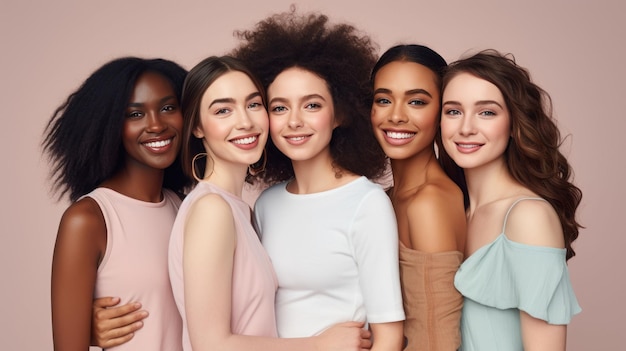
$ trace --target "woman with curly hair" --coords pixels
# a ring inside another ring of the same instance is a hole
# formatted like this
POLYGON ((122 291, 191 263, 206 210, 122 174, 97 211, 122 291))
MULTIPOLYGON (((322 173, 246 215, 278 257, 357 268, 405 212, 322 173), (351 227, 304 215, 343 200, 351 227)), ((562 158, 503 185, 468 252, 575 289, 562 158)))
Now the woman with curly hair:
POLYGON ((272 260, 278 279, 276 306, 278 332, 280 337, 295 337, 316 335, 336 323, 354 320, 368 322, 373 335, 373 350, 400 350, 402 346, 402 327, 403 313, 398 268, 398 242, 395 218, 391 204, 382 187, 368 180, 382 174, 385 168, 385 157, 373 135, 369 121, 371 98, 369 75, 375 61, 375 50, 369 38, 347 24, 330 25, 326 16, 317 14, 297 15, 294 8, 290 12, 274 15, 258 23, 254 29, 237 33, 244 42, 234 51, 234 55, 245 62, 260 78, 267 90, 271 137, 267 146, 267 167, 263 177, 272 186, 261 194, 255 205, 255 216, 262 242, 272 260))
POLYGON ((463 298, 454 286, 454 276, 463 259, 466 236, 466 221, 464 211, 464 194, 439 164, 435 151, 435 139, 438 134, 441 108, 441 86, 443 73, 447 65, 445 60, 430 48, 420 45, 398 45, 387 50, 380 58, 374 67, 372 74, 374 93, 371 115, 371 120, 376 138, 390 160, 394 186, 388 190, 397 218, 400 247, 400 270, 405 314, 404 333, 407 343, 404 351, 427 350, 457 350, 460 344, 460 321, 463 298))
POLYGON ((571 167, 559 150, 561 140, 559 131, 551 116, 551 102, 547 93, 531 81, 528 71, 517 64, 512 58, 489 49, 449 65, 443 81, 443 104, 441 131, 444 148, 457 165, 463 168, 469 193, 468 232, 465 260, 455 277, 455 285, 465 298, 461 321, 462 339, 461 350, 565 350, 567 324, 580 310, 570 282, 566 260, 574 256, 572 243, 578 236, 579 226, 574 216, 581 199, 581 190, 570 182, 571 167))
POLYGON ((158 59, 150 60, 128 57, 114 60, 97 69, 56 111, 48 124, 43 145, 51 160, 54 188, 74 202, 65 210, 59 225, 53 257, 51 288, 54 350, 88 350, 90 342, 93 297, 117 295, 123 303, 140 300, 152 313, 144 324, 143 331, 119 350, 181 350, 181 321, 172 294, 167 267, 167 254, 171 229, 181 200, 178 196, 190 182, 183 174, 178 157, 182 136, 183 117, 178 106, 186 71, 174 62, 158 59))

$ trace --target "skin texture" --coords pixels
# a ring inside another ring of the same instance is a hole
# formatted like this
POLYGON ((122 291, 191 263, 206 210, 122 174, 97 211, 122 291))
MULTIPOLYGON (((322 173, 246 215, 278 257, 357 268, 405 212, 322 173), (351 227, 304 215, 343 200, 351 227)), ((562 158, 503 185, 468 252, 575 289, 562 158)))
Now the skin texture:
MULTIPOLYGON (((443 106, 441 127, 444 146, 456 163, 464 169, 469 191, 470 205, 468 212, 468 241, 466 249, 466 257, 481 247, 493 241, 501 233, 502 221, 506 212, 515 200, 521 197, 539 197, 537 195, 512 178, 503 155, 510 136, 510 115, 501 93, 496 86, 491 83, 466 73, 461 73, 452 78, 443 93, 443 106)), ((509 240, 529 245, 564 248, 563 234, 559 219, 554 209, 549 203, 541 201, 522 201, 516 205, 510 213, 506 226, 506 235, 509 240)), ((522 338, 525 350, 565 350, 566 332, 566 325, 550 325, 523 312, 521 318, 522 338)))
MULTIPOLYGON (((295 177, 287 186, 288 191, 295 194, 309 194, 334 189, 355 180, 358 176, 334 166, 329 146, 333 129, 338 126, 334 114, 332 98, 325 81, 312 72, 298 68, 290 68, 281 72, 268 88, 270 127, 271 136, 277 148, 292 160, 295 177), (337 177, 338 172, 342 177, 337 177)), ((400 350, 402 346, 402 322, 393 322, 389 323, 370 323, 374 342, 371 350, 400 350)))
MULTIPOLYGON (((52 311, 54 347, 60 350, 84 350, 89 348, 91 331, 92 303, 98 267, 105 251, 107 236, 105 222, 99 207, 93 199, 85 198, 71 205, 63 214, 59 227, 53 256, 52 271, 52 311)), ((125 157, 124 166, 111 178, 105 181, 101 185, 138 200, 153 202, 161 201, 164 169, 173 163, 176 158, 180 143, 179 132, 182 125, 182 116, 178 107, 178 102, 171 86, 164 78, 155 73, 144 73, 137 81, 127 109, 127 117, 123 125, 122 135, 125 157), (156 148, 145 143, 157 140, 168 140, 168 146, 156 148)))

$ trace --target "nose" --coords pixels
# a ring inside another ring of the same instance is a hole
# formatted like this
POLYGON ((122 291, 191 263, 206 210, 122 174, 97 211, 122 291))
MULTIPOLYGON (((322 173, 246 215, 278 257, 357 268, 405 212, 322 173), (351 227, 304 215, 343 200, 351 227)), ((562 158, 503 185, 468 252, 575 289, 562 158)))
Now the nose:
POLYGON ((461 118, 461 122, 460 129, 459 131, 461 135, 471 135, 475 133, 475 129, 474 120, 471 116, 464 116, 462 117, 461 118))
POLYGON ((147 118, 147 130, 152 133, 157 133, 161 132, 166 129, 166 125, 163 121, 159 113, 148 113, 147 118))
POLYGON ((402 123, 407 122, 407 117, 401 104, 394 104, 390 114, 389 117, 389 121, 393 123, 402 123))
POLYGON ((246 108, 242 108, 239 114, 238 115, 237 124, 237 128, 240 129, 246 130, 251 128, 254 124, 249 114, 250 113, 246 108))
POLYGON ((288 120, 288 126, 293 129, 296 129, 302 126, 303 124, 302 120, 298 111, 292 111, 289 113, 288 120))

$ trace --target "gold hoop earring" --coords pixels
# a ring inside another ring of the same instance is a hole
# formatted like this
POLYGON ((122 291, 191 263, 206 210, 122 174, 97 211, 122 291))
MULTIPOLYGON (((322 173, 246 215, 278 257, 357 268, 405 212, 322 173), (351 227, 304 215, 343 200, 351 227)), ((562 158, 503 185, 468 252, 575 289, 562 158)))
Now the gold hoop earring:
POLYGON ((263 152, 261 158, 256 162, 248 167, 248 172, 251 176, 255 176, 265 171, 265 169, 267 161, 267 155, 266 150, 264 147, 263 152))
MULTIPOLYGON (((207 163, 212 160, 211 159, 206 152, 202 152, 195 155, 192 160, 192 175, 195 180, 199 182, 202 180, 197 174, 196 171, 196 166, 195 164, 198 159, 202 157, 206 157, 207 159, 207 163)), ((212 174, 212 170, 208 175, 204 175, 205 178, 211 174, 212 174)), ((205 171, 203 172, 206 172, 206 164, 205 167, 205 171)))
POLYGON ((201 180, 197 175, 196 170, 196 166, 195 164, 199 157, 208 157, 208 154, 206 153, 199 153, 195 155, 192 160, 192 175, 194 179, 198 182, 202 181, 201 180))

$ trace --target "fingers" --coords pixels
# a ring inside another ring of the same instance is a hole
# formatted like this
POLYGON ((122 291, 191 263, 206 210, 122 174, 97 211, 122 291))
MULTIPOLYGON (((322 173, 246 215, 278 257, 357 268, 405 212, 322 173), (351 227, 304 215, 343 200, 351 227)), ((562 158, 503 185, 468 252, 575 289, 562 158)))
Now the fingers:
POLYGON ((351 321, 347 322, 344 322, 336 324, 337 326, 350 327, 354 327, 361 328, 364 326, 365 322, 359 321, 351 321))
POLYGON ((112 307, 116 305, 120 302, 120 298, 118 297, 100 297, 102 298, 97 298, 94 300, 93 307, 96 308, 103 308, 112 307))
POLYGON ((96 306, 98 299, 94 303, 94 309, 93 311, 95 320, 97 321, 118 318, 123 316, 128 315, 137 311, 141 308, 141 303, 135 302, 129 303, 118 307, 100 308, 96 306))
POLYGON ((136 324, 149 316, 148 312, 144 310, 136 311, 127 314, 125 311, 112 311, 108 309, 95 312, 94 317, 94 325, 95 329, 102 332, 115 329, 122 329, 134 326, 133 331, 141 328, 142 324, 136 324))
POLYGON ((131 333, 115 338, 101 341, 101 345, 96 345, 104 349, 108 349, 117 346, 121 345, 129 341, 133 338, 135 334, 131 333))
POLYGON ((368 339, 368 341, 371 337, 371 331, 364 329, 363 328, 360 332, 360 337, 363 339, 368 339))

